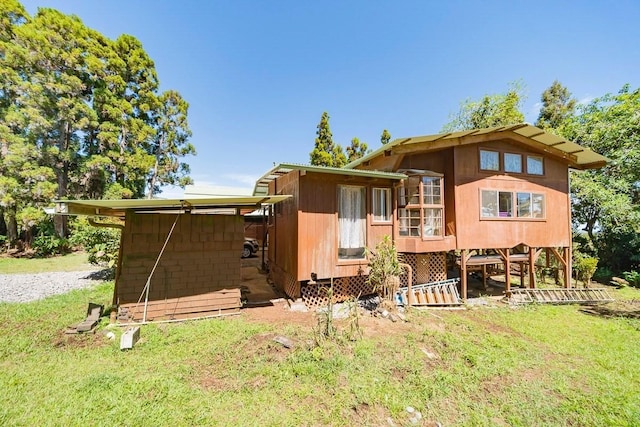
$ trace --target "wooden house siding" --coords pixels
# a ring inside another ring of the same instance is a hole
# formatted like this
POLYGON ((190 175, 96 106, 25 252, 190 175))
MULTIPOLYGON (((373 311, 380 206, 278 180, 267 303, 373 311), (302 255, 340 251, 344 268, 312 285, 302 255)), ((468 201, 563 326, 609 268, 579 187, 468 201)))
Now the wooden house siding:
POLYGON ((300 171, 296 170, 274 180, 270 185, 269 192, 273 194, 287 194, 294 197, 276 206, 272 224, 269 228, 269 257, 272 279, 291 296, 299 296, 299 283, 293 286, 292 281, 303 282, 311 280, 312 272, 320 280, 328 280, 334 278, 356 276, 366 273, 368 262, 366 258, 350 260, 338 260, 338 188, 342 185, 365 187, 366 196, 367 226, 366 243, 368 248, 373 249, 382 238, 393 233, 393 223, 375 223, 372 219, 372 188, 389 188, 393 194, 393 181, 385 179, 373 179, 300 171))
POLYGON ((455 191, 455 216, 456 228, 460 231, 457 235, 457 249, 511 248, 521 244, 533 247, 565 247, 571 244, 570 213, 567 164, 546 156, 544 160, 544 174, 539 176, 524 174, 481 171, 479 164, 479 150, 483 148, 523 155, 536 154, 509 143, 499 141, 481 144, 455 147, 455 173, 454 177, 455 191), (484 189, 540 193, 545 195, 545 215, 544 219, 504 218, 487 219, 480 216, 480 193, 484 189))

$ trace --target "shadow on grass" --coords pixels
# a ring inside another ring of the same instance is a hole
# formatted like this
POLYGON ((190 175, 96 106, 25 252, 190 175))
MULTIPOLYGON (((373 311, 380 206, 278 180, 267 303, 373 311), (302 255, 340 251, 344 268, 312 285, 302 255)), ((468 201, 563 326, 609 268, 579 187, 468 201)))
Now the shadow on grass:
POLYGON ((115 277, 115 268, 104 268, 104 269, 92 272, 91 272, 86 276, 82 279, 87 279, 99 281, 104 281, 113 280, 115 277))
POLYGON ((607 318, 622 317, 627 318, 640 319, 640 300, 633 300, 631 301, 618 301, 601 305, 585 307, 580 310, 582 312, 588 314, 595 315, 607 318))

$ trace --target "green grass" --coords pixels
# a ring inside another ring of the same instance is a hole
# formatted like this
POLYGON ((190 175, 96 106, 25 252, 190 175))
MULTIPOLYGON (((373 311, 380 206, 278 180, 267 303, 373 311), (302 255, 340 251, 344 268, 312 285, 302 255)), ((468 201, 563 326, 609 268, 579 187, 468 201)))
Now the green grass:
POLYGON ((59 256, 47 258, 35 258, 31 259, 25 258, 14 258, 6 257, 0 258, 0 274, 13 274, 36 273, 63 271, 75 271, 91 269, 97 267, 88 263, 87 258, 87 254, 83 252, 76 252, 63 256, 59 256))
MULTIPOLYGON (((106 283, 96 287, 25 304, 0 304, 0 413, 0 425, 195 425, 246 426, 387 425, 389 416, 398 426, 409 425, 405 407, 414 406, 425 419, 458 426, 565 426, 640 425, 640 382, 636 381, 640 366, 640 321, 626 318, 604 318, 581 313, 578 306, 546 306, 409 313, 410 323, 402 325, 376 319, 363 319, 365 338, 356 342, 329 343, 315 348, 311 328, 290 322, 285 325, 250 322, 241 315, 222 319, 143 326, 140 342, 129 352, 119 351, 120 329, 107 327, 105 318, 96 334, 65 336, 62 332, 66 326, 82 320, 88 301, 109 305, 113 283, 106 283), (271 340, 276 333, 294 339, 298 347, 289 351, 271 340), (111 342, 103 334, 113 330, 118 337, 111 342)), ((623 297, 640 299, 640 291, 625 289, 623 297)))

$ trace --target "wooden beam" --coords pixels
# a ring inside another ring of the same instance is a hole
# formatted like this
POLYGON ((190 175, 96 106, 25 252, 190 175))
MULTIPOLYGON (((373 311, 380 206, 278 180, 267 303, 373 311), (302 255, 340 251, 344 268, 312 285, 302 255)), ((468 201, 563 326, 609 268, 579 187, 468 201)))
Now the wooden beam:
POLYGON ((461 273, 460 271, 461 281, 461 288, 462 298, 465 303, 467 299, 467 268, 466 263, 468 259, 467 257, 466 250, 462 248, 461 255, 461 260, 460 265, 461 273))
POLYGON ((542 251, 542 249, 537 250, 533 247, 529 247, 529 288, 535 289, 536 285, 535 272, 535 264, 537 259, 542 251))
POLYGON ((560 254, 556 248, 550 247, 552 248, 549 248, 558 261, 560 261, 565 269, 567 266, 567 262, 563 255, 560 254))
POLYGON ((570 248, 568 247, 564 247, 563 249, 564 261, 564 276, 565 288, 571 288, 571 274, 570 267, 571 269, 570 258, 571 254, 570 252, 570 248))
POLYGON ((505 269, 505 293, 508 298, 511 294, 510 283, 510 268, 509 249, 505 249, 504 252, 505 255, 503 257, 505 269))
POLYGON ((483 290, 487 290, 487 269, 486 264, 483 264, 482 267, 482 278, 483 290))

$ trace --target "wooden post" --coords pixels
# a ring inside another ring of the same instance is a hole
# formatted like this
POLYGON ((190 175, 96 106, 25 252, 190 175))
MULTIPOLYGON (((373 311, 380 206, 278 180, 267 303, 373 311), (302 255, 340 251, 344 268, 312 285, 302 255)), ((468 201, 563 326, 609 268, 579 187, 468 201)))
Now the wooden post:
POLYGON ((525 277, 524 266, 525 265, 523 262, 519 262, 520 281, 520 287, 524 288, 524 275, 525 277))
POLYGON ((571 269, 570 248, 568 247, 564 247, 563 250, 563 255, 564 261, 563 265, 564 269, 564 280, 565 288, 571 288, 571 269))
POLYGON ((535 289, 536 285, 535 280, 535 248, 529 247, 529 288, 534 289, 535 289))
POLYGON ((483 289, 486 290, 487 290, 487 268, 486 264, 483 264, 482 267, 482 279, 483 289))
POLYGON ((466 250, 462 248, 461 253, 461 261, 460 259, 461 271, 460 273, 461 277, 461 288, 462 298, 465 303, 467 299, 467 267, 466 263, 467 261, 467 257, 466 250))
POLYGON ((508 248, 504 250, 504 254, 503 259, 504 257, 505 277, 505 290, 506 296, 510 296, 511 295, 510 288, 510 258, 510 252, 508 248))

